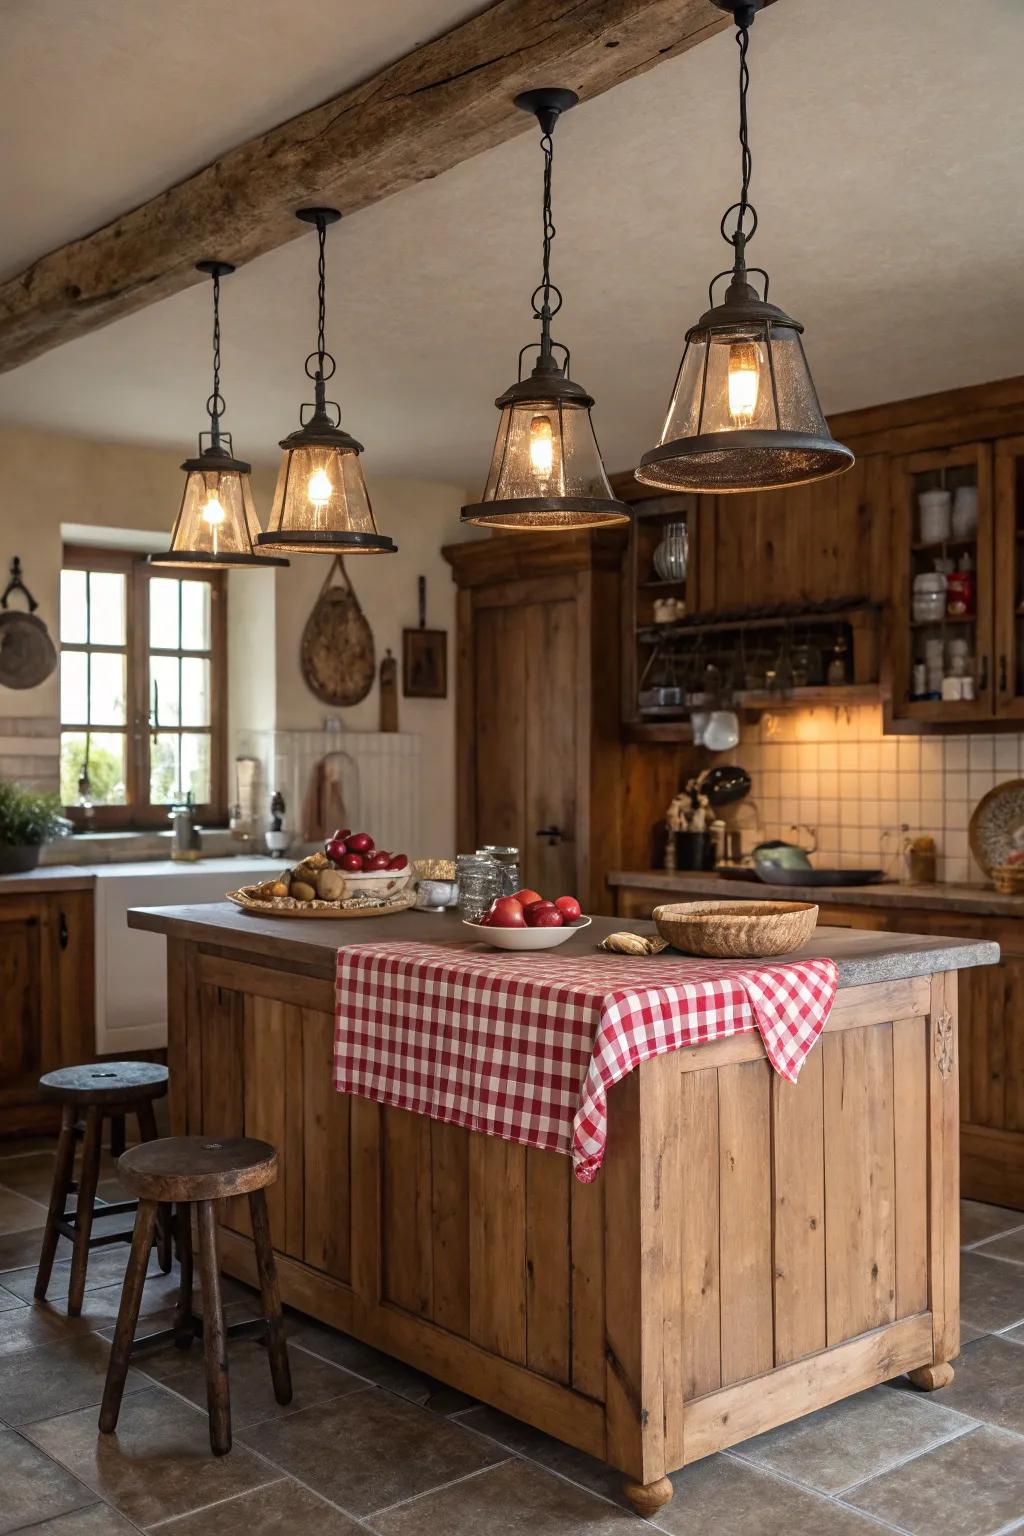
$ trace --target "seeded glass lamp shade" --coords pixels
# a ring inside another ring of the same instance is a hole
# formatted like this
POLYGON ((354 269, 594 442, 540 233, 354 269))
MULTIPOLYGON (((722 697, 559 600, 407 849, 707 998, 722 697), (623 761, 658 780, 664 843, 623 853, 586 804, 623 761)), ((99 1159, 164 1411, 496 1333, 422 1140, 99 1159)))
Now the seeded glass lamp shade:
POLYGON ((722 303, 708 310, 686 335, 686 344, 659 445, 643 456, 635 478, 648 485, 675 491, 726 493, 782 487, 817 480, 845 470, 853 463, 853 452, 831 438, 817 396, 801 342, 802 326, 775 305, 763 301, 741 273, 735 274, 722 303))
POLYGON ((593 399, 568 377, 554 358, 540 356, 531 376, 513 385, 495 403, 502 412, 482 502, 462 507, 462 521, 501 528, 577 529, 620 524, 628 519, 628 509, 613 497, 595 437, 590 415, 593 399))
POLYGON ((283 455, 267 530, 255 539, 260 553, 380 554, 397 552, 395 543, 377 530, 359 458, 363 446, 340 427, 340 408, 326 397, 326 384, 335 372, 335 360, 325 347, 326 229, 342 217, 337 210, 317 207, 298 210, 297 218, 316 227, 318 238, 318 346, 306 359, 306 373, 315 386, 310 420, 303 419, 308 403, 300 411, 301 426, 280 442, 283 455))
POLYGON ((164 567, 210 568, 270 565, 288 566, 287 559, 266 559, 255 552, 254 542, 260 531, 250 485, 250 464, 234 457, 230 433, 223 432, 220 423, 226 406, 220 391, 220 279, 235 270, 230 263, 204 259, 196 269, 213 278, 213 389, 206 403, 211 427, 199 436, 199 454, 180 465, 187 478, 168 551, 148 556, 148 564, 164 567))

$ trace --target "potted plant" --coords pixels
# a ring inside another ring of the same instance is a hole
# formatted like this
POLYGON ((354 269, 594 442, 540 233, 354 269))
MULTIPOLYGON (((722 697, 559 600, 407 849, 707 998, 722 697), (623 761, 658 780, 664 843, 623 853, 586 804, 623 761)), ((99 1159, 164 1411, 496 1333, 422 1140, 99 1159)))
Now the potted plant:
POLYGON ((22 788, 12 781, 0 779, 0 874, 25 872, 35 868, 39 861, 41 845, 59 834, 61 824, 59 801, 56 795, 36 793, 22 788))

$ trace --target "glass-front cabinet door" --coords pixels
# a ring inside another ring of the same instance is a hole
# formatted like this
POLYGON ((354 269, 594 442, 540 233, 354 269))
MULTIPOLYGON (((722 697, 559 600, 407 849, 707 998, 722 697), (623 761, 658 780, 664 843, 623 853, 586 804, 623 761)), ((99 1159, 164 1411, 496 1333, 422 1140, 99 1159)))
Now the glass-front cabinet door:
POLYGON ((1003 717, 1024 718, 1024 435, 1000 440, 995 448, 995 529, 996 659, 995 680, 997 713, 1003 717))
MULTIPOLYGON (((992 718, 996 710, 996 693, 1003 674, 995 667, 996 630, 993 582, 993 537, 992 448, 981 442, 894 458, 892 496, 894 518, 892 631, 890 641, 893 716, 942 726, 992 718)), ((1010 678, 1009 639, 1003 638, 1001 655, 1010 678)))

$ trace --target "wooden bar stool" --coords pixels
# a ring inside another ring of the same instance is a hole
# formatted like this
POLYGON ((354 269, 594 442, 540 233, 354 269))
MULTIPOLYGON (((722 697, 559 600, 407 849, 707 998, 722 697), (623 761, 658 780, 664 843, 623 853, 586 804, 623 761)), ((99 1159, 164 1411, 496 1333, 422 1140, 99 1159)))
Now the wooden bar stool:
MULTIPOLYGON (((168 1071, 162 1064, 138 1061, 113 1061, 61 1068, 41 1077, 39 1087, 44 1096, 62 1102, 62 1120, 45 1229, 34 1292, 36 1299, 45 1299, 59 1238, 62 1234, 74 1243, 68 1298, 68 1315, 79 1315, 82 1309, 89 1251, 95 1247, 131 1240, 131 1229, 91 1236, 101 1157, 103 1120, 111 1121, 112 1141, 123 1140, 125 1114, 136 1114, 141 1141, 148 1142, 158 1138, 153 1101, 167 1093, 168 1071), (75 1148, 82 1141, 81 1169, 77 1184, 73 1178, 75 1148), (78 1192, 73 1218, 66 1208, 69 1195, 78 1192)), ((169 1273, 172 1259, 169 1208, 161 1222, 158 1243, 162 1270, 169 1273)), ((137 1202, 133 1199, 102 1206, 103 1216, 135 1212, 137 1202)))
POLYGON ((188 1347, 196 1333, 203 1337, 211 1447, 216 1455, 231 1449, 230 1399, 226 1339, 254 1328, 251 1322, 225 1327, 221 1297, 217 1239, 217 1202, 236 1195, 248 1194, 274 1393, 279 1404, 291 1402, 292 1386, 264 1189, 278 1178, 277 1154, 271 1145, 248 1137, 212 1141, 200 1136, 185 1136, 144 1143, 125 1152, 117 1167, 123 1183, 139 1197, 131 1253, 125 1277, 99 1420, 100 1431, 111 1433, 116 1427, 140 1306, 148 1258, 158 1207, 169 1202, 175 1203, 181 1268, 181 1285, 173 1328, 169 1333, 180 1347, 188 1347), (202 1320, 192 1315, 192 1271, 191 1206, 196 1205, 199 1268, 204 1310, 202 1320))

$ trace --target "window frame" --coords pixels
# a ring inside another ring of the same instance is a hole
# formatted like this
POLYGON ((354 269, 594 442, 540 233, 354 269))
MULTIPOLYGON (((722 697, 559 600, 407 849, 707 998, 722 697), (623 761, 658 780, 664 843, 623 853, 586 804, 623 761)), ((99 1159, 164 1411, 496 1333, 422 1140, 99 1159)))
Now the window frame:
MULTIPOLYGON (((65 805, 64 812, 78 830, 150 830, 167 828, 169 802, 155 805, 149 801, 151 712, 150 700, 149 583, 156 578, 202 581, 210 586, 210 652, 156 648, 155 655, 209 658, 210 668, 210 745, 211 801, 195 806, 197 818, 208 825, 224 825, 227 821, 227 585, 224 571, 148 566, 145 554, 91 546, 64 545, 61 569, 107 572, 125 576, 125 645, 115 646, 59 641, 58 650, 126 655, 125 783, 128 802, 124 805, 94 805, 88 814, 76 805, 65 805)), ((60 733, 83 728, 64 721, 61 710, 60 733)), ((168 727, 168 735, 184 729, 206 733, 206 728, 168 727)), ((92 726, 92 731, 119 731, 119 727, 92 726)))

